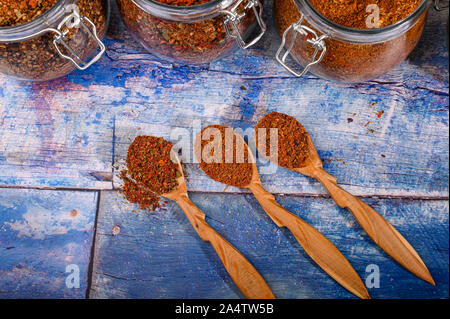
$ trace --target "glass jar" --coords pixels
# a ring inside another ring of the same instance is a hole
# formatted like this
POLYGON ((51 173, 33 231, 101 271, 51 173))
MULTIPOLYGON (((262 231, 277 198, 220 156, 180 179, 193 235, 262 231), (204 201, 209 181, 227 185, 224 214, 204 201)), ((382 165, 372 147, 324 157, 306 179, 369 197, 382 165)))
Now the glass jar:
POLYGON ((213 61, 229 54, 238 47, 245 49, 257 43, 265 33, 266 27, 262 17, 263 7, 260 0, 213 0, 205 4, 190 6, 170 6, 154 0, 116 0, 122 17, 125 24, 139 42, 151 53, 161 58, 179 63, 190 64, 206 63, 213 61), (258 24, 259 28, 257 35, 250 40, 251 33, 258 24))
POLYGON ((101 40, 106 33, 109 17, 109 0, 59 0, 52 8, 36 19, 26 23, 10 27, 0 27, 0 72, 22 80, 41 81, 49 80, 61 77, 69 73, 76 68, 84 70, 101 58, 106 48, 101 40), (93 58, 86 60, 96 52, 93 58))
POLYGON ((424 0, 414 12, 403 20, 392 25, 376 29, 353 29, 336 24, 327 19, 315 10, 308 0, 275 0, 274 15, 275 23, 278 33, 282 39, 282 43, 276 55, 276 59, 290 72, 299 78, 309 71, 318 76, 329 80, 341 82, 360 82, 372 79, 388 72, 406 58, 416 46, 422 34, 425 24, 428 11, 432 2, 431 0, 424 0), (293 57, 297 65, 289 66, 287 60, 288 55, 293 57))

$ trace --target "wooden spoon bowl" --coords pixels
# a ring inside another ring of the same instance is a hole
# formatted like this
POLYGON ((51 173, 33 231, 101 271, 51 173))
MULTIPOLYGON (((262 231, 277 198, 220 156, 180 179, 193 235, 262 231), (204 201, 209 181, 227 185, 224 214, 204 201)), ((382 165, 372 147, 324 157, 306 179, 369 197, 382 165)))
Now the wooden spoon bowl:
MULTIPOLYGON (((426 266, 414 249, 398 231, 378 213, 368 205, 338 186, 336 178, 326 172, 323 168, 323 164, 313 143, 308 133, 305 131, 307 135, 308 156, 301 167, 295 168, 287 168, 294 171, 316 179, 324 186, 330 195, 340 207, 348 209, 373 241, 400 264, 418 277, 434 285, 434 281, 426 266)), ((267 157, 264 152, 260 152, 263 156, 267 157)), ((297 127, 301 127, 301 123, 297 123, 297 127)), ((303 149, 298 152, 305 153, 303 149)), ((293 121, 298 121, 292 117, 293 121)))
MULTIPOLYGON (((237 286, 246 298, 255 299, 274 299, 275 297, 273 293, 263 278, 248 260, 233 246, 212 228, 206 222, 204 213, 189 199, 183 171, 181 164, 176 154, 172 151, 171 153, 172 159, 178 163, 178 170, 181 175, 177 178, 178 186, 171 191, 161 195, 166 198, 175 201, 183 211, 201 239, 210 243, 221 260, 226 270, 237 286)), ((152 192, 152 190, 145 186, 134 181, 130 179, 140 187, 152 192)))
MULTIPOLYGON (((330 241, 317 230, 297 216, 288 211, 276 202, 275 197, 264 189, 261 183, 256 164, 252 153, 248 146, 239 134, 234 133, 246 147, 248 152, 248 161, 252 166, 252 175, 250 183, 242 187, 250 190, 268 215, 278 227, 286 227, 290 230, 309 256, 325 271, 345 288, 357 296, 364 299, 369 299, 370 297, 361 279, 348 261, 330 241)), ((198 133, 195 143, 195 154, 198 161, 202 161, 201 138, 201 133, 198 133)))

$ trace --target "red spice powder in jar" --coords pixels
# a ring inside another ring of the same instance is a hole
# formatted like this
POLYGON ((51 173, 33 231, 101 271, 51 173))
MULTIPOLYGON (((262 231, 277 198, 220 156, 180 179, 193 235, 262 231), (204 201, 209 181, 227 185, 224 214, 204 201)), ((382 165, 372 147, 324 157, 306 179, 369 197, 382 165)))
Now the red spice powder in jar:
MULTIPOLYGON (((211 62, 229 54, 236 48, 236 40, 227 36, 224 24, 225 15, 220 15, 214 18, 193 22, 178 22, 165 19, 151 13, 143 10, 134 4, 132 0, 117 0, 118 7, 124 22, 127 27, 144 47, 152 53, 165 59, 172 60, 176 62, 197 64, 211 62)), ((167 0, 156 0, 159 2, 173 6, 193 6, 212 2, 205 0, 175 0, 171 1, 167 0)), ((256 19, 252 9, 248 9, 245 16, 240 25, 240 30, 242 34, 247 34, 250 27, 256 19)), ((242 3, 238 9, 239 14, 244 12, 244 3, 242 3)))
MULTIPOLYGON (((42 81, 54 79, 65 75, 75 68, 72 62, 60 56, 53 43, 55 34, 51 31, 25 41, 0 42, 0 72, 21 79, 42 81)), ((42 15, 49 11, 60 0, 24 0, 20 1, 12 0, 0 0, 0 27, 21 27, 23 23, 38 19, 45 19, 42 15)), ((96 27, 98 36, 101 40, 106 33, 109 10, 109 0, 76 0, 81 15, 93 22, 96 27)), ((93 37, 86 38, 86 33, 81 29, 72 28, 65 36, 65 40, 72 49, 85 61, 99 47, 93 37)), ((64 47, 59 46, 65 55, 72 56, 64 47)))
POLYGON ((138 136, 130 145, 127 154, 127 170, 121 170, 121 178, 124 183, 122 191, 128 201, 139 204, 140 208, 153 210, 159 206, 159 199, 158 195, 169 193, 178 186, 177 178, 181 176, 181 172, 179 172, 179 165, 173 162, 171 157, 172 143, 167 141, 160 137, 146 136, 138 136))
POLYGON ((304 127, 294 118, 285 114, 276 112, 272 112, 261 119, 255 127, 255 133, 257 148, 262 155, 272 161, 273 159, 271 152, 271 142, 270 129, 277 129, 278 142, 277 163, 279 166, 291 169, 303 167, 306 159, 308 158, 309 154, 308 134, 304 127), (259 134, 262 133, 261 130, 265 130, 265 145, 259 143, 259 134))
POLYGON ((59 0, 0 0, 0 27, 6 27, 15 26, 21 24, 26 23, 33 20, 37 18, 46 12, 54 6, 59 0))
MULTIPOLYGON (((384 42, 374 43, 352 43, 330 37, 324 40, 327 49, 322 61, 311 68, 312 73, 326 79, 341 82, 361 82, 375 78, 389 71, 405 59, 417 44, 421 36, 426 22, 427 10, 425 10, 414 23, 410 29, 384 42)), ((400 22, 411 15, 424 2, 419 0, 357 0, 307 0, 321 15, 334 22, 344 26, 359 29, 367 29, 366 19, 370 13, 365 12, 366 6, 362 12, 363 4, 378 4, 380 9, 380 28, 391 24, 400 22)), ((294 23, 299 21, 301 14, 293 0, 276 0, 274 4, 274 21, 278 33, 281 38, 285 30, 294 23)), ((310 63, 315 49, 303 36, 298 36, 291 53, 298 62, 300 69, 310 63)), ((316 30, 305 17, 303 24, 313 29, 321 36, 321 30, 316 30)), ((287 36, 287 43, 291 43, 292 33, 287 36)))
POLYGON ((377 6, 379 10, 379 23, 378 27, 384 27, 395 23, 404 19, 414 12, 422 2, 422 0, 332 0, 308 0, 314 8, 326 18, 340 25, 352 28, 361 29, 368 29, 369 27, 366 21, 371 12, 367 12, 370 6, 377 6))
POLYGON ((202 138, 201 141, 200 154, 195 154, 202 170, 211 178, 225 184, 237 187, 244 187, 250 184, 253 174, 253 167, 249 160, 248 147, 242 138, 235 131, 228 127, 220 125, 212 125, 203 129, 201 133, 202 138), (205 158, 204 156, 214 158, 214 160, 205 158), (206 138, 207 134, 211 134, 210 138, 206 138), (232 136, 233 141, 229 140, 232 136), (204 151, 210 154, 204 154, 204 151), (222 152, 220 154, 215 152, 222 152), (238 152, 244 152, 241 154, 238 152))

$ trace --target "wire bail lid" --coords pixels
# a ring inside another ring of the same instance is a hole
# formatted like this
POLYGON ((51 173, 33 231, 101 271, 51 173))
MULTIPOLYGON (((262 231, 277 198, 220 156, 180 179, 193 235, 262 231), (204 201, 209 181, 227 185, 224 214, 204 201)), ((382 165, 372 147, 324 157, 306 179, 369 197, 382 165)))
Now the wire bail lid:
POLYGON ((267 27, 264 21, 262 16, 263 10, 263 6, 259 0, 238 0, 233 6, 230 10, 223 10, 223 12, 226 16, 224 23, 225 29, 228 36, 236 40, 238 44, 242 49, 246 49, 252 46, 258 42, 262 38, 266 31, 267 27), (246 10, 250 10, 248 9, 253 9, 260 31, 258 35, 252 40, 248 43, 246 43, 239 29, 239 25, 244 17, 246 16, 246 10), (245 1, 247 2, 244 6, 244 12, 240 14, 237 11, 238 7, 245 1))
POLYGON ((309 70, 313 66, 321 62, 326 52, 326 45, 324 40, 329 36, 326 35, 318 36, 318 34, 312 29, 302 24, 304 19, 304 15, 302 14, 298 22, 293 24, 288 28, 284 31, 282 40, 279 48, 276 54, 276 60, 287 70, 292 74, 297 77, 301 77, 305 75, 309 70), (290 55, 295 43, 296 39, 299 34, 307 38, 306 41, 311 44, 314 49, 314 53, 311 57, 310 61, 300 73, 294 70, 287 65, 286 59, 290 55), (292 29, 293 35, 285 53, 281 57, 281 54, 286 44, 288 35, 291 31, 292 29), (310 34, 313 37, 309 37, 310 34), (320 55, 318 57, 319 51, 320 55))
POLYGON ((65 7, 72 12, 64 18, 58 26, 57 30, 53 29, 49 30, 56 33, 53 43, 60 56, 72 62, 78 69, 82 70, 86 69, 99 60, 106 50, 106 47, 97 35, 97 30, 95 24, 88 18, 80 15, 78 6, 72 4, 65 7), (66 36, 72 28, 82 29, 94 40, 100 49, 96 56, 87 62, 80 57, 66 41, 66 36), (58 45, 62 45, 71 55, 64 54, 58 45), (86 22, 90 25, 91 29, 84 23, 86 22))
POLYGON ((165 20, 184 23, 193 23, 215 18, 225 14, 223 22, 227 36, 236 41, 239 47, 246 49, 252 46, 258 42, 266 32, 267 27, 263 19, 263 6, 260 0, 212 0, 208 3, 188 6, 175 6, 162 3, 157 0, 131 0, 132 3, 141 10, 152 16, 165 20), (258 24, 261 31, 256 37, 248 43, 245 42, 240 30, 241 23, 247 14, 246 11, 251 9, 255 15, 258 24), (243 4, 244 12, 239 13, 238 8, 243 4))

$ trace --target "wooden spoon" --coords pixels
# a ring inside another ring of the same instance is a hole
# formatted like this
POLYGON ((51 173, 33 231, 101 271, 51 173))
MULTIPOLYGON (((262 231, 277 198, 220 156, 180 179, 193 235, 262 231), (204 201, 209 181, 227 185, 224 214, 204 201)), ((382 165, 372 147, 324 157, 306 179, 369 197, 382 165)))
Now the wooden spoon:
MULTIPOLYGON (((175 201, 183 211, 201 239, 210 243, 221 260, 231 278, 246 298, 253 299, 276 299, 271 290, 263 278, 247 259, 232 245, 207 224, 204 213, 189 199, 182 167, 178 158, 174 152, 172 152, 172 158, 178 162, 178 170, 181 175, 177 178, 178 186, 172 191, 161 196, 175 201)), ((149 188, 137 182, 129 176, 127 177, 140 187, 150 192, 153 192, 149 188)))
MULTIPOLYGON (((287 227, 293 234, 299 243, 313 260, 334 279, 350 292, 363 299, 370 299, 369 294, 361 279, 348 261, 332 243, 317 230, 297 216, 288 211, 276 202, 275 197, 263 188, 253 156, 248 146, 239 134, 235 133, 241 140, 243 144, 248 150, 248 159, 252 166, 252 178, 250 183, 244 187, 251 191, 264 210, 278 227, 287 227)), ((198 160, 201 161, 201 132, 196 136, 195 147, 195 154, 198 160)))
MULTIPOLYGON (((287 168, 305 175, 317 179, 326 189, 330 195, 341 208, 347 208, 370 237, 373 241, 405 268, 420 278, 433 285, 436 285, 426 266, 412 246, 407 241, 394 227, 372 208, 354 196, 344 190, 338 186, 336 178, 326 172, 323 168, 322 162, 312 141, 307 132, 308 155, 302 167, 296 168, 287 168)), ((260 153, 264 156, 263 152, 260 153)))

